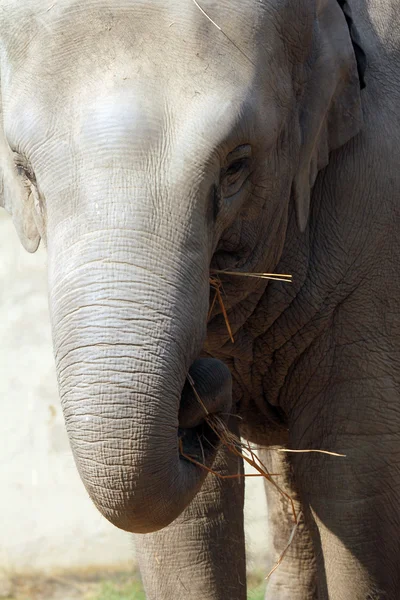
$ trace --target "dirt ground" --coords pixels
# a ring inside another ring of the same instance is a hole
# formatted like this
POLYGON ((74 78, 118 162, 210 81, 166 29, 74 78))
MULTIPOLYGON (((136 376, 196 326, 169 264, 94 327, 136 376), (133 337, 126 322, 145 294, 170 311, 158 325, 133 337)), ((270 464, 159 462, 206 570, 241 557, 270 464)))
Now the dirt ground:
POLYGON ((24 600, 74 600, 86 596, 91 590, 92 585, 88 582, 79 582, 63 580, 54 577, 49 579, 41 580, 30 579, 18 580, 14 579, 11 583, 9 592, 11 592, 2 598, 24 600))
MULTIPOLYGON (((146 600, 141 584, 139 575, 135 572, 104 572, 100 574, 87 572, 80 574, 75 573, 67 574, 59 574, 46 577, 34 576, 17 576, 0 579, 0 599, 6 600, 146 600)), ((255 572, 248 575, 248 600, 263 600, 265 592, 265 573, 255 572)))
POLYGON ((118 594, 118 590, 125 590, 129 588, 130 592, 129 597, 134 599, 136 595, 130 590, 134 588, 138 590, 138 600, 140 596, 140 584, 138 575, 134 573, 104 572, 100 575, 95 573, 89 574, 56 574, 48 577, 38 576, 13 576, 5 578, 0 582, 0 599, 5 600, 89 600, 118 598, 125 599, 125 593, 118 594))

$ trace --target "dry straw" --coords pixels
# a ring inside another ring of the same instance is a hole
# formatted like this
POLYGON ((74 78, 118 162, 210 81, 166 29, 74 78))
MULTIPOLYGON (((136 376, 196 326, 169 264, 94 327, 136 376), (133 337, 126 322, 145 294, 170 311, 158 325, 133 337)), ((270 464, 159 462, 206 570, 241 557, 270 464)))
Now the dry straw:
MULTIPOLYGON (((270 473, 249 443, 241 440, 230 431, 224 422, 218 415, 210 414, 196 389, 192 378, 188 374, 188 380, 192 388, 194 395, 204 410, 206 417, 206 422, 219 439, 222 445, 226 447, 232 454, 241 458, 257 472, 255 473, 241 473, 224 475, 215 471, 205 464, 203 448, 203 463, 184 452, 183 447, 182 440, 180 440, 180 450, 181 456, 211 474, 221 479, 236 479, 244 477, 264 477, 290 505, 293 519, 293 527, 288 542, 274 566, 268 574, 265 579, 269 579, 282 562, 285 556, 292 544, 299 526, 302 516, 301 512, 297 513, 294 502, 291 496, 282 489, 273 478, 280 475, 275 473, 270 473)), ((345 455, 323 450, 315 450, 311 449, 301 450, 279 449, 280 452, 286 452, 307 453, 314 452, 339 457, 344 457, 345 455)), ((200 446, 201 441, 199 437, 200 446)))
POLYGON ((221 479, 236 479, 244 477, 264 477, 270 484, 274 486, 280 495, 290 504, 293 518, 294 525, 287 545, 281 554, 275 565, 266 578, 267 580, 281 563, 292 543, 299 524, 301 513, 297 514, 293 499, 277 484, 273 478, 279 476, 279 474, 270 473, 266 467, 254 451, 249 442, 245 442, 241 440, 230 431, 222 420, 218 415, 211 415, 206 408, 195 387, 192 378, 188 375, 188 380, 193 390, 195 396, 205 411, 207 423, 220 440, 221 444, 227 448, 233 454, 241 458, 257 472, 255 473, 242 473, 225 475, 217 472, 186 453, 183 450, 182 440, 180 440, 180 450, 181 456, 211 474, 221 479))
MULTIPOLYGON (((293 527, 287 544, 283 550, 276 563, 266 577, 268 580, 281 563, 293 542, 300 523, 302 512, 297 513, 293 499, 272 479, 280 474, 270 473, 262 462, 249 442, 242 441, 230 431, 224 422, 218 415, 209 413, 206 406, 197 391, 192 377, 188 375, 188 381, 198 402, 204 410, 206 422, 224 446, 234 455, 239 457, 254 469, 257 473, 243 473, 224 475, 215 471, 205 464, 203 448, 199 437, 200 446, 203 456, 203 463, 184 452, 182 440, 180 440, 180 450, 181 456, 211 474, 221 479, 236 479, 244 477, 264 477, 290 505, 293 519, 293 527)), ((254 277, 262 279, 271 279, 276 281, 291 282, 293 276, 284 274, 264 273, 246 273, 234 271, 211 270, 210 285, 216 292, 210 306, 208 318, 209 319, 217 301, 220 305, 231 341, 235 343, 222 295, 223 289, 219 276, 225 275, 229 276, 254 277)), ((318 449, 291 449, 281 448, 278 452, 293 453, 318 453, 336 457, 344 457, 345 455, 318 449)))
POLYGON ((225 275, 239 277, 246 277, 251 278, 264 279, 292 283, 292 275, 287 274, 265 273, 233 271, 221 270, 212 269, 211 272, 212 274, 221 275, 225 275))
POLYGON ((292 283, 292 276, 287 274, 263 273, 256 273, 236 271, 231 271, 212 269, 209 280, 211 288, 215 291, 214 297, 210 305, 210 307, 207 320, 209 321, 212 315, 216 303, 218 300, 225 322, 225 323, 231 342, 234 343, 234 338, 223 299, 223 292, 224 294, 222 283, 220 279, 221 276, 228 276, 254 278, 268 280, 279 281, 288 283, 292 283))

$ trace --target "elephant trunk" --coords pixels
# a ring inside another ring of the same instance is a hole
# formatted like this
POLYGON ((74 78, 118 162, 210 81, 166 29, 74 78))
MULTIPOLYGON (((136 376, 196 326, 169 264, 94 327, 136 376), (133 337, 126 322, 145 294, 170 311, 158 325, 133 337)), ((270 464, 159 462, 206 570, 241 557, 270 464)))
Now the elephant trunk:
MULTIPOLYGON (((210 381, 225 381, 218 393, 211 395, 210 412, 228 411, 231 400, 230 379, 219 361, 196 361, 204 342, 209 292, 207 254, 201 241, 175 232, 174 236, 162 235, 157 231, 138 226, 84 231, 75 223, 73 229, 63 228, 48 237, 50 304, 58 381, 68 434, 79 472, 89 494, 101 513, 116 526, 131 532, 145 533, 164 528, 181 513, 201 487, 207 472, 181 456, 179 440, 183 438, 187 454, 195 455, 199 437, 204 431, 204 414, 193 408, 193 394, 186 382, 188 370, 206 397, 210 381)), ((197 456, 211 465, 215 452, 213 444, 205 442, 197 456)))

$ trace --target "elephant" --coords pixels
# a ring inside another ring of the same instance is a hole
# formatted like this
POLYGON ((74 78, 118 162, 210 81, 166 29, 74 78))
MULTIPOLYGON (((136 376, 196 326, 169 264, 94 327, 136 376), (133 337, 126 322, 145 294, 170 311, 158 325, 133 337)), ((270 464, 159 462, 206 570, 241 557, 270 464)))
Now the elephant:
MULTIPOLYGON (((396 0, 168 0, 0 0, 0 204, 11 214, 23 246, 33 253, 42 239, 48 254, 49 306, 60 398, 78 472, 95 506, 114 526, 135 534, 141 572, 148 600, 245 600, 246 572, 243 515, 243 459, 222 443, 210 423, 212 417, 259 448, 262 461, 302 515, 284 560, 269 578, 267 600, 398 600, 400 596, 400 472, 398 459, 400 447, 399 205, 400 185, 400 14, 396 0), (217 271, 223 290, 223 305, 215 302, 209 276, 217 271), (259 277, 259 273, 291 273, 292 284, 259 277)), ((273 542, 278 557, 289 540, 293 524, 289 507, 270 480, 266 483, 273 542)))

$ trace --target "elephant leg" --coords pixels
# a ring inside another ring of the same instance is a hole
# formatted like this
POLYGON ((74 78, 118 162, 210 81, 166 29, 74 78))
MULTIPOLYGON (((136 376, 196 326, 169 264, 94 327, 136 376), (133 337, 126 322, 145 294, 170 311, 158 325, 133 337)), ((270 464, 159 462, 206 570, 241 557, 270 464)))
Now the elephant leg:
POLYGON ((294 448, 311 448, 343 453, 345 458, 315 453, 293 455, 293 466, 300 493, 315 524, 312 530, 316 552, 319 600, 397 600, 400 596, 400 547, 399 536, 400 526, 399 491, 400 487, 399 446, 400 415, 398 408, 398 396, 389 378, 382 381, 377 378, 360 382, 356 377, 354 382, 341 382, 331 386, 329 398, 312 397, 307 401, 305 410, 298 413, 296 423, 291 431, 291 443, 294 448), (382 386, 380 394, 377 386, 382 386))
MULTIPOLYGON (((316 566, 313 545, 310 532, 302 515, 292 541, 282 561, 269 578, 266 593, 265 600, 313 600, 317 599, 316 578, 316 566)), ((265 486, 274 557, 274 566, 289 542, 294 528, 294 519, 291 504, 270 482, 266 481, 265 486)), ((279 487, 292 498, 298 516, 303 510, 294 481, 289 457, 285 454, 277 451, 277 448, 259 450, 260 458, 270 473, 276 473, 280 475, 274 478, 279 487)))
MULTIPOLYGON (((246 600, 246 572, 243 516, 244 500, 244 478, 222 479, 209 473, 200 491, 189 506, 171 525, 160 531, 149 534, 135 536, 137 554, 147 600, 246 600)), ((221 446, 212 469, 223 475, 243 473, 242 460, 236 457, 225 448, 221 446)))

